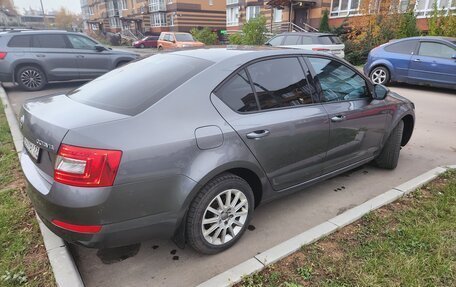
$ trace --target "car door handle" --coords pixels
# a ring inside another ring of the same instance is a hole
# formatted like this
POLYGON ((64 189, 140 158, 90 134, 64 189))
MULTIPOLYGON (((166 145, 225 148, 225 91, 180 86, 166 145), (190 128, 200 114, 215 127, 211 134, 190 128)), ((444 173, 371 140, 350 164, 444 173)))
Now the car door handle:
POLYGON ((412 61, 417 62, 421 62, 421 59, 415 59, 412 61))
POLYGON ((253 139, 257 140, 264 137, 268 136, 270 133, 270 131, 268 130, 258 130, 247 134, 246 137, 249 139, 253 139))
POLYGON ((340 122, 345 120, 346 118, 346 116, 342 115, 338 115, 331 118, 332 123, 333 122, 340 122))
POLYGON ((38 54, 35 56, 40 57, 45 57, 45 55, 43 54, 38 54))
POLYGON ((85 57, 82 55, 78 55, 75 57, 80 58, 81 58, 81 59, 85 57))

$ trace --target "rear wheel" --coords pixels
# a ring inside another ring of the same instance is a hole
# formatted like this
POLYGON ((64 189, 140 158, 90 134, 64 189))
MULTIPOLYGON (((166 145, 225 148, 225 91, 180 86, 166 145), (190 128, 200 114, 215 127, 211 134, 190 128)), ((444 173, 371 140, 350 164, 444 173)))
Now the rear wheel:
POLYGON ((146 45, 142 44, 141 43, 140 48, 144 49, 146 47, 144 46, 146 45))
POLYGON ((382 66, 377 66, 379 67, 374 68, 370 74, 370 78, 373 83, 375 84, 379 84, 386 85, 389 83, 390 79, 390 73, 388 69, 386 67, 382 66))
POLYGON ((404 126, 404 122, 401 120, 391 133, 380 154, 374 161, 377 166, 382 168, 389 169, 393 169, 397 167, 401 146, 402 137, 403 133, 404 126))
POLYGON ((248 183, 240 177, 229 173, 225 173, 213 179, 205 185, 193 201, 188 212, 187 223, 187 238, 188 242, 193 248, 199 252, 207 254, 214 254, 226 250, 235 244, 243 234, 250 222, 252 216, 254 205, 254 198, 253 193, 248 183))
POLYGON ((16 80, 21 88, 28 91, 37 91, 43 89, 47 82, 46 77, 43 71, 39 68, 35 66, 25 66, 20 68, 17 72, 16 76, 16 80))

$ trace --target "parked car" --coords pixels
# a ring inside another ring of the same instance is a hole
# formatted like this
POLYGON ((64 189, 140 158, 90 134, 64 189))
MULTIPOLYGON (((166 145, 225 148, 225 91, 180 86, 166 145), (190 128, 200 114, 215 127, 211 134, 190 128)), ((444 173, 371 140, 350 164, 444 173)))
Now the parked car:
POLYGON ((157 48, 158 36, 148 36, 140 40, 133 42, 133 46, 136 48, 157 48))
POLYGON ((204 43, 195 40, 192 35, 188 33, 176 32, 161 32, 157 45, 159 50, 168 49, 184 48, 188 48, 203 47, 204 43))
POLYGON ((438 37, 411 37, 393 41, 375 48, 369 53, 367 62, 364 67, 364 74, 368 76, 374 83, 387 85, 391 82, 403 82, 413 84, 441 87, 456 89, 456 38, 438 37))
POLYGON ((344 51, 345 45, 342 41, 337 35, 325 33, 303 32, 290 32, 277 35, 266 42, 266 46, 280 47, 300 49, 317 51, 330 53, 344 59, 345 54, 344 51))
POLYGON ((93 79, 109 71, 138 58, 137 54, 106 48, 95 40, 83 34, 63 31, 49 30, 41 30, 0 32, 0 82, 16 82, 23 90, 34 91, 41 90, 49 82, 75 80, 88 80, 93 79))
POLYGON ((155 55, 108 73, 66 94, 36 98, 25 103, 20 115, 25 147, 21 157, 21 165, 29 185, 28 193, 39 216, 53 232, 67 241, 98 248, 126 245, 156 237, 174 237, 177 242, 186 242, 200 253, 213 254, 229 248, 242 236, 252 217, 254 208, 275 198, 301 190, 310 185, 372 161, 382 168, 393 169, 397 166, 401 146, 406 145, 411 137, 415 120, 413 103, 381 85, 375 85, 348 63, 329 54, 287 49, 240 50, 217 48, 179 51, 155 55))

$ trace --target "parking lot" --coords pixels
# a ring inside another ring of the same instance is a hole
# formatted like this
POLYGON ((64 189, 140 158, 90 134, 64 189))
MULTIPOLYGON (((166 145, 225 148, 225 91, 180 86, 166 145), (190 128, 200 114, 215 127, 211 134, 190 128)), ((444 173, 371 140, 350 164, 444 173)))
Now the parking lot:
MULTIPOLYGON (((181 250, 171 240, 152 240, 124 250, 107 250, 101 251, 74 246, 72 250, 86 286, 191 286, 202 282, 250 258, 256 254, 269 248, 337 215, 348 209, 368 200, 401 183, 439 165, 456 164, 456 91, 403 85, 397 85, 390 88, 413 101, 416 106, 416 124, 414 134, 409 144, 402 149, 398 167, 392 171, 383 170, 367 165, 274 202, 258 208, 255 213, 252 223, 244 237, 231 249, 218 255, 210 256, 201 255, 188 248, 181 250)), ((46 90, 38 92, 24 92, 10 85, 4 86, 15 112, 18 113, 23 102, 28 99, 49 94, 63 93, 79 86, 82 82, 72 83, 50 84, 46 90)))

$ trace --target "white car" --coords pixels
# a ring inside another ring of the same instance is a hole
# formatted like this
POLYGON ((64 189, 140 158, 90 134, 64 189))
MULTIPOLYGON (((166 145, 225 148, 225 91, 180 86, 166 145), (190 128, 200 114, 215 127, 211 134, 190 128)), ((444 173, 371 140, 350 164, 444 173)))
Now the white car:
POLYGON ((346 53, 344 53, 345 45, 337 35, 325 33, 301 32, 290 32, 288 33, 283 33, 275 36, 268 41, 266 45, 270 46, 292 48, 327 52, 331 53, 343 59, 346 53))

